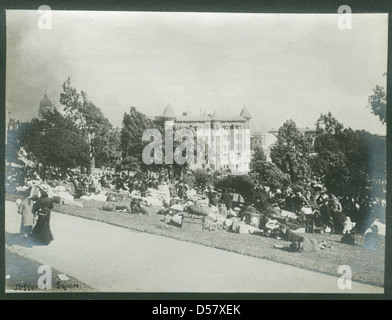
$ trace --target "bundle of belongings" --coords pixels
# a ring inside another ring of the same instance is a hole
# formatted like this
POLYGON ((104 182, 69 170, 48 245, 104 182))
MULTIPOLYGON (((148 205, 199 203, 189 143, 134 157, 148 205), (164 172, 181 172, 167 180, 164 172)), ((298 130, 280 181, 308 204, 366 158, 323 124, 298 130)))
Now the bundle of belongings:
POLYGON ((146 193, 146 197, 148 198, 152 198, 155 199, 150 201, 157 201, 153 204, 158 206, 162 205, 163 201, 166 201, 168 204, 170 201, 170 194, 167 193, 169 192, 168 188, 167 188, 163 190, 162 186, 158 186, 160 187, 160 190, 151 188, 148 188, 146 193), (159 201, 159 205, 158 203, 159 201))
POLYGON ((297 219, 297 215, 294 213, 289 211, 283 210, 281 210, 281 217, 285 217, 293 219, 297 219))
POLYGON ((104 204, 102 208, 100 208, 101 210, 113 212, 124 212, 134 214, 144 215, 148 215, 148 210, 144 208, 149 205, 146 202, 143 198, 135 198, 137 197, 130 199, 129 205, 125 204, 124 205, 124 200, 122 203, 114 202, 108 202, 104 204))
MULTIPOLYGON (((234 212, 237 211, 234 216, 231 217, 232 222, 230 228, 231 226, 231 231, 241 234, 261 234, 264 232, 259 229, 260 221, 260 215, 257 211, 255 207, 250 205, 242 209, 244 210, 239 211, 235 208, 234 212)), ((227 225, 227 220, 226 223, 227 225)))
MULTIPOLYGON (((165 199, 168 203, 170 200, 170 190, 169 185, 159 185, 157 190, 163 197, 164 195, 164 201, 165 199)), ((148 192, 150 189, 147 190, 147 191, 148 192)), ((151 190, 153 190, 152 188, 151 190)))
POLYGON ((107 197, 105 201, 114 202, 120 202, 127 201, 130 199, 138 199, 144 201, 146 206, 154 206, 158 207, 162 206, 163 201, 170 200, 170 195, 168 198, 166 193, 152 188, 148 188, 146 192, 146 196, 142 198, 140 191, 134 189, 129 195, 127 191, 121 192, 111 192, 107 193, 107 197))
POLYGON ((192 189, 190 189, 186 191, 186 195, 188 199, 190 199, 195 196, 197 195, 197 194, 196 190, 192 189))
POLYGON ((106 193, 106 201, 115 202, 119 202, 126 201, 129 199, 129 195, 128 191, 123 191, 115 192, 111 191, 106 193))
POLYGON ((85 200, 102 201, 107 201, 107 199, 111 197, 107 196, 103 191, 101 194, 96 194, 84 195, 80 197, 81 200, 85 200))
POLYGON ((69 194, 64 186, 57 186, 53 188, 51 188, 51 192, 54 202, 59 203, 63 203, 64 201, 65 200, 74 201, 74 197, 70 194, 69 194))
MULTIPOLYGON (((202 228, 208 230, 216 230, 217 228, 213 222, 215 222, 212 214, 209 220, 207 218, 211 213, 215 214, 219 212, 216 206, 210 206, 204 202, 204 198, 198 198, 201 200, 196 200, 196 202, 188 201, 184 206, 184 211, 188 214, 184 217, 191 218, 191 225, 196 217, 202 221, 202 228)), ((195 197, 192 198, 195 200, 195 197)), ((208 198, 207 201, 208 203, 208 198)))
POLYGON ((226 216, 223 215, 219 213, 219 209, 217 207, 211 206, 211 211, 205 219, 204 222, 204 229, 207 230, 213 231, 218 230, 225 229, 225 226, 226 216))
POLYGON ((132 213, 130 207, 125 205, 117 205, 113 203, 105 203, 101 209, 101 210, 113 212, 123 212, 132 213))
POLYGON ((40 189, 44 188, 46 189, 48 193, 48 197, 53 199, 53 202, 56 203, 68 205, 72 206, 83 207, 83 203, 75 201, 73 196, 68 192, 64 186, 61 186, 51 187, 47 184, 43 184, 39 185, 32 185, 29 198, 33 199, 34 198, 39 197, 40 193, 40 189))
POLYGON ((280 233, 279 223, 278 220, 269 218, 266 218, 265 225, 263 222, 262 225, 264 225, 263 230, 263 234, 266 236, 271 237, 278 238, 280 233))
POLYGON ((279 226, 284 225, 292 230, 296 233, 305 233, 306 223, 295 214, 289 211, 282 210, 276 205, 269 208, 265 211, 263 216, 260 220, 259 228, 262 229, 265 236, 271 237, 279 239, 281 230, 279 226))
POLYGON ((189 204, 188 202, 188 205, 186 207, 188 213, 193 215, 202 216, 207 216, 211 213, 213 209, 209 206, 202 203, 195 203, 189 204))
POLYGON ((183 215, 178 213, 177 214, 171 215, 166 215, 164 219, 166 225, 171 225, 182 228, 183 219, 183 215))
MULTIPOLYGON (((182 228, 184 209, 185 211, 184 206, 178 203, 174 203, 174 201, 172 206, 165 201, 163 201, 162 209, 158 211, 157 214, 162 214, 164 218, 160 219, 165 223, 165 226, 171 225, 182 228)), ((180 200, 176 197, 175 201, 176 200, 180 200)))
POLYGON ((231 230, 234 219, 239 220, 237 217, 237 213, 241 209, 233 210, 228 210, 221 205, 216 206, 209 204, 209 199, 204 195, 195 194, 193 192, 188 194, 192 197, 187 201, 175 196, 168 202, 164 200, 161 209, 156 213, 164 216, 161 220, 165 222, 165 225, 173 225, 181 227, 184 219, 189 217, 192 221, 196 218, 202 221, 203 230, 213 231, 218 230, 231 230))
POLYGON ((205 195, 195 194, 192 197, 188 198, 190 201, 196 204, 198 204, 207 206, 211 203, 209 203, 209 200, 205 195))
POLYGON ((148 206, 155 206, 159 207, 162 206, 162 201, 160 200, 156 197, 149 195, 148 194, 145 198, 145 200, 148 206))
POLYGON ((245 221, 241 221, 237 219, 233 220, 233 221, 231 225, 231 231, 241 234, 256 234, 260 235, 263 234, 263 231, 258 228, 251 225, 246 224, 245 221))

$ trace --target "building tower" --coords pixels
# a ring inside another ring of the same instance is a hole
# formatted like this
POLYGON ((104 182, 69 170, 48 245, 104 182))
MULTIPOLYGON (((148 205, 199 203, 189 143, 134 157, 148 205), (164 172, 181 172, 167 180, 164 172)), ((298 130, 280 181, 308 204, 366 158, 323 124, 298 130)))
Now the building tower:
POLYGON ((44 96, 39 105, 38 115, 38 119, 40 120, 44 119, 43 118, 44 113, 49 111, 52 112, 54 111, 55 107, 49 98, 48 98, 46 93, 45 92, 44 96))
POLYGON ((244 106, 240 114, 240 116, 241 116, 246 119, 245 129, 249 129, 249 126, 251 118, 252 118, 246 106, 244 106))

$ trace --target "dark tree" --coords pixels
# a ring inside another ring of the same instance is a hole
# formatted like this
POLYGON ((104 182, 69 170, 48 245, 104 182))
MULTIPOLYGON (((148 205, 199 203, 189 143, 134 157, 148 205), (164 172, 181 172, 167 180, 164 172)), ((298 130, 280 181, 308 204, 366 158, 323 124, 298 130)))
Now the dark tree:
POLYGON ((261 161, 266 161, 266 157, 263 149, 261 145, 257 144, 253 147, 252 162, 261 161))
POLYGON ((264 186, 267 186, 273 189, 282 189, 289 185, 290 180, 288 176, 281 171, 274 163, 266 161, 261 161, 259 160, 253 163, 253 172, 255 173, 255 177, 260 184, 264 186))
POLYGON ((209 185, 211 185, 214 183, 214 179, 211 174, 202 169, 196 169, 193 173, 193 175, 195 179, 195 184, 200 188, 203 190, 209 185))
POLYGON ((357 221, 361 223, 372 214, 370 203, 374 201, 379 204, 385 198, 386 188, 386 142, 385 137, 371 134, 365 131, 355 131, 350 128, 344 128, 330 113, 320 117, 317 123, 322 130, 318 130, 315 145, 317 155, 311 159, 310 163, 315 174, 321 176, 329 192, 342 197, 353 198, 357 203, 361 204, 361 213, 362 217, 357 221))
MULTIPOLYGON (((373 93, 369 98, 369 106, 371 109, 374 115, 378 116, 380 120, 381 120, 383 124, 386 122, 386 101, 387 97, 385 89, 383 86, 376 85, 375 89, 373 89, 373 93)), ((384 77, 386 77, 386 73, 384 73, 384 77)))
POLYGON ((101 111, 92 101, 88 99, 87 93, 82 90, 80 94, 71 84, 70 77, 63 83, 63 91, 60 95, 60 102, 65 112, 66 116, 70 118, 79 129, 89 146, 91 169, 94 169, 96 165, 96 160, 98 165, 112 166, 115 161, 120 159, 119 139, 119 135, 112 126, 108 120, 101 111))
POLYGON ((28 158, 44 168, 56 168, 65 173, 69 169, 80 167, 88 167, 90 162, 89 159, 89 147, 78 128, 74 125, 72 121, 64 117, 56 110, 52 112, 45 112, 43 120, 34 119, 32 122, 20 127, 18 135, 18 141, 21 147, 25 149, 28 155, 28 158))
POLYGON ((279 130, 276 142, 272 148, 270 156, 273 163, 283 172, 289 175, 292 183, 309 178, 310 174, 310 168, 307 161, 309 156, 308 151, 308 142, 304 135, 298 130, 294 121, 290 120, 285 122, 279 130))
POLYGON ((154 164, 148 166, 143 163, 142 156, 143 151, 145 147, 149 142, 143 142, 142 139, 143 133, 148 129, 156 129, 162 132, 162 127, 155 123, 151 120, 144 114, 138 111, 137 111, 135 107, 131 107, 129 113, 125 113, 123 119, 123 125, 120 136, 120 143, 122 155, 122 158, 125 159, 128 157, 132 157, 138 164, 140 168, 153 168, 154 164))

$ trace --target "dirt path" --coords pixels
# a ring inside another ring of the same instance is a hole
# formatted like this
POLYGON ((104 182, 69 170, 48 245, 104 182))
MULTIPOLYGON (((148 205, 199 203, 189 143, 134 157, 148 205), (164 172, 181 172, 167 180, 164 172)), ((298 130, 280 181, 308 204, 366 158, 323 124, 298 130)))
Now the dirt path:
POLYGON ((383 293, 383 288, 352 282, 352 290, 342 290, 338 288, 339 273, 334 277, 290 266, 178 240, 144 233, 139 233, 123 228, 53 212, 51 220, 51 225, 55 240, 48 246, 35 246, 30 239, 18 235, 20 218, 16 211, 16 204, 6 200, 6 249, 25 258, 34 260, 67 274, 98 291, 111 292, 245 292, 342 293, 383 293))

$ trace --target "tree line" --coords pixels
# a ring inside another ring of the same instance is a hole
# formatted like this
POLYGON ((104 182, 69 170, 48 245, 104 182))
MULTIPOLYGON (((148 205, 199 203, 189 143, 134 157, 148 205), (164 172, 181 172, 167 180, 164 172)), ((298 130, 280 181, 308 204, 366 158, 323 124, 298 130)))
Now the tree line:
MULTIPOLYGON (((206 186, 209 182, 234 185, 246 199, 252 195, 253 186, 250 181, 257 180, 259 184, 275 189, 283 189, 288 186, 299 189, 304 188, 311 177, 321 178, 329 192, 341 197, 349 197, 366 201, 385 199, 386 180, 386 137, 372 134, 363 130, 356 130, 346 128, 329 112, 321 115, 316 122, 316 134, 314 144, 314 153, 309 153, 309 141, 298 129, 294 121, 288 119, 279 129, 276 141, 270 152, 271 161, 267 161, 262 148, 256 146, 253 151, 252 172, 246 177, 223 177, 219 183, 215 176, 201 171, 195 172, 196 180, 206 186)), ((24 123, 20 126, 16 135, 8 135, 13 141, 8 141, 7 149, 17 150, 21 146, 27 152, 28 158, 34 162, 44 177, 46 171, 54 168, 65 174, 69 169, 78 168, 88 173, 92 168, 104 166, 128 171, 138 172, 165 167, 169 169, 178 177, 185 171, 187 164, 153 165, 148 166, 142 162, 142 151, 149 142, 142 142, 142 134, 147 129, 155 128, 163 132, 164 124, 154 121, 132 106, 128 113, 124 113, 121 131, 114 128, 100 110, 88 97, 87 93, 76 89, 68 78, 63 84, 59 102, 63 111, 45 112, 42 120, 34 119, 29 123, 24 123)), ((369 106, 374 114, 384 123, 386 122, 386 93, 383 87, 377 85, 369 99, 369 106)), ((11 157, 8 151, 7 157, 11 157)))

